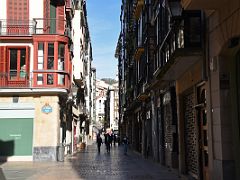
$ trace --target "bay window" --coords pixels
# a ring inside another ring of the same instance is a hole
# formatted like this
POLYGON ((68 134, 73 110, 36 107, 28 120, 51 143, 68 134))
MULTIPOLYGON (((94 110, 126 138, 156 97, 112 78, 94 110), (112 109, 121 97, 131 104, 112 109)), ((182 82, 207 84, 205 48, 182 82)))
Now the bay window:
POLYGON ((65 80, 67 72, 66 57, 66 52, 65 54, 66 48, 66 44, 58 42, 38 42, 37 45, 38 48, 37 53, 37 63, 35 67, 37 68, 37 73, 35 79, 36 85, 53 86, 59 85, 64 86, 65 84, 65 80))

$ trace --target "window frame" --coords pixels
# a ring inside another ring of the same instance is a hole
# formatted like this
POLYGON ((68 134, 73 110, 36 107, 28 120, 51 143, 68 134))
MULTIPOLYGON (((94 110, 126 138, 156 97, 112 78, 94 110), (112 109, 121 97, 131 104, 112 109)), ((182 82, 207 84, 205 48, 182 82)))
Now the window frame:
POLYGON ((6 71, 8 74, 7 82, 8 81, 25 81, 27 80, 29 76, 28 77, 29 71, 29 47, 27 46, 6 46, 7 58, 7 67, 6 71), (11 49, 16 49, 17 51, 17 70, 16 68, 17 73, 16 78, 12 79, 10 77, 10 69, 11 71, 10 67, 11 65, 10 60, 10 56, 11 58, 10 53, 11 49), (20 52, 21 49, 25 49, 25 74, 23 78, 21 76, 20 78, 21 70, 21 56, 20 58, 21 54, 21 50, 20 52))

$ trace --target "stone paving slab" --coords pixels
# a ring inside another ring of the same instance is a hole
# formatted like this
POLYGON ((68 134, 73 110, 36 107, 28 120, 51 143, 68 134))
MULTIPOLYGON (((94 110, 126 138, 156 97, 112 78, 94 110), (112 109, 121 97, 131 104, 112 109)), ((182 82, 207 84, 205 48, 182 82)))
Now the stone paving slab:
POLYGON ((88 146, 86 150, 79 152, 72 156, 66 157, 64 162, 8 162, 0 164, 0 180, 83 180, 127 180, 178 180, 180 179, 176 171, 170 171, 166 168, 157 163, 144 159, 139 155, 133 152, 128 152, 128 156, 123 154, 123 147, 112 147, 110 153, 107 153, 104 144, 101 149, 101 153, 97 152, 96 144, 91 144, 93 145, 88 146))

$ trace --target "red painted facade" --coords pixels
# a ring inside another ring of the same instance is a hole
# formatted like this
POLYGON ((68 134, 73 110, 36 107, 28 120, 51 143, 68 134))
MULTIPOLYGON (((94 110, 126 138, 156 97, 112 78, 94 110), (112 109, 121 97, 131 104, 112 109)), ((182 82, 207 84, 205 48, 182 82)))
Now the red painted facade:
POLYGON ((50 0, 45 0, 43 12, 44 14, 44 18, 38 18, 33 21, 33 26, 29 26, 32 20, 29 20, 29 0, 20 0, 16 1, 12 0, 7 0, 7 16, 5 30, 5 34, 0 34, 0 40, 13 45, 4 46, 0 46, 0 87, 5 87, 48 88, 60 88, 69 89, 71 85, 71 78, 72 68, 70 52, 69 38, 65 34, 66 30, 65 10, 64 12, 65 7, 63 3, 59 3, 55 2, 54 6, 56 7, 56 18, 50 18, 50 0), (38 27, 39 22, 44 22, 42 27, 38 27), (26 46, 22 45, 14 45, 21 42, 21 44, 27 43, 26 46), (28 45, 32 44, 32 46, 28 45))

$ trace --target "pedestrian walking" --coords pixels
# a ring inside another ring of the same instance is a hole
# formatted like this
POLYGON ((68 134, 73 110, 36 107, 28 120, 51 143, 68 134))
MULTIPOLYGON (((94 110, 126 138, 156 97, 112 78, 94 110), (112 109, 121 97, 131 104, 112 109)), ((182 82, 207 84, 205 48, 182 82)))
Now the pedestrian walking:
POLYGON ((98 153, 100 153, 101 146, 102 142, 102 137, 101 139, 100 133, 98 133, 97 138, 97 143, 98 149, 98 153))
POLYGON ((110 152, 110 147, 111 137, 109 133, 106 133, 105 136, 105 143, 107 151, 108 152, 110 152))
POLYGON ((127 155, 128 146, 129 142, 127 136, 124 136, 123 141, 124 150, 124 154, 127 155))
POLYGON ((114 134, 113 138, 114 144, 114 146, 116 146, 117 136, 117 134, 114 134))

